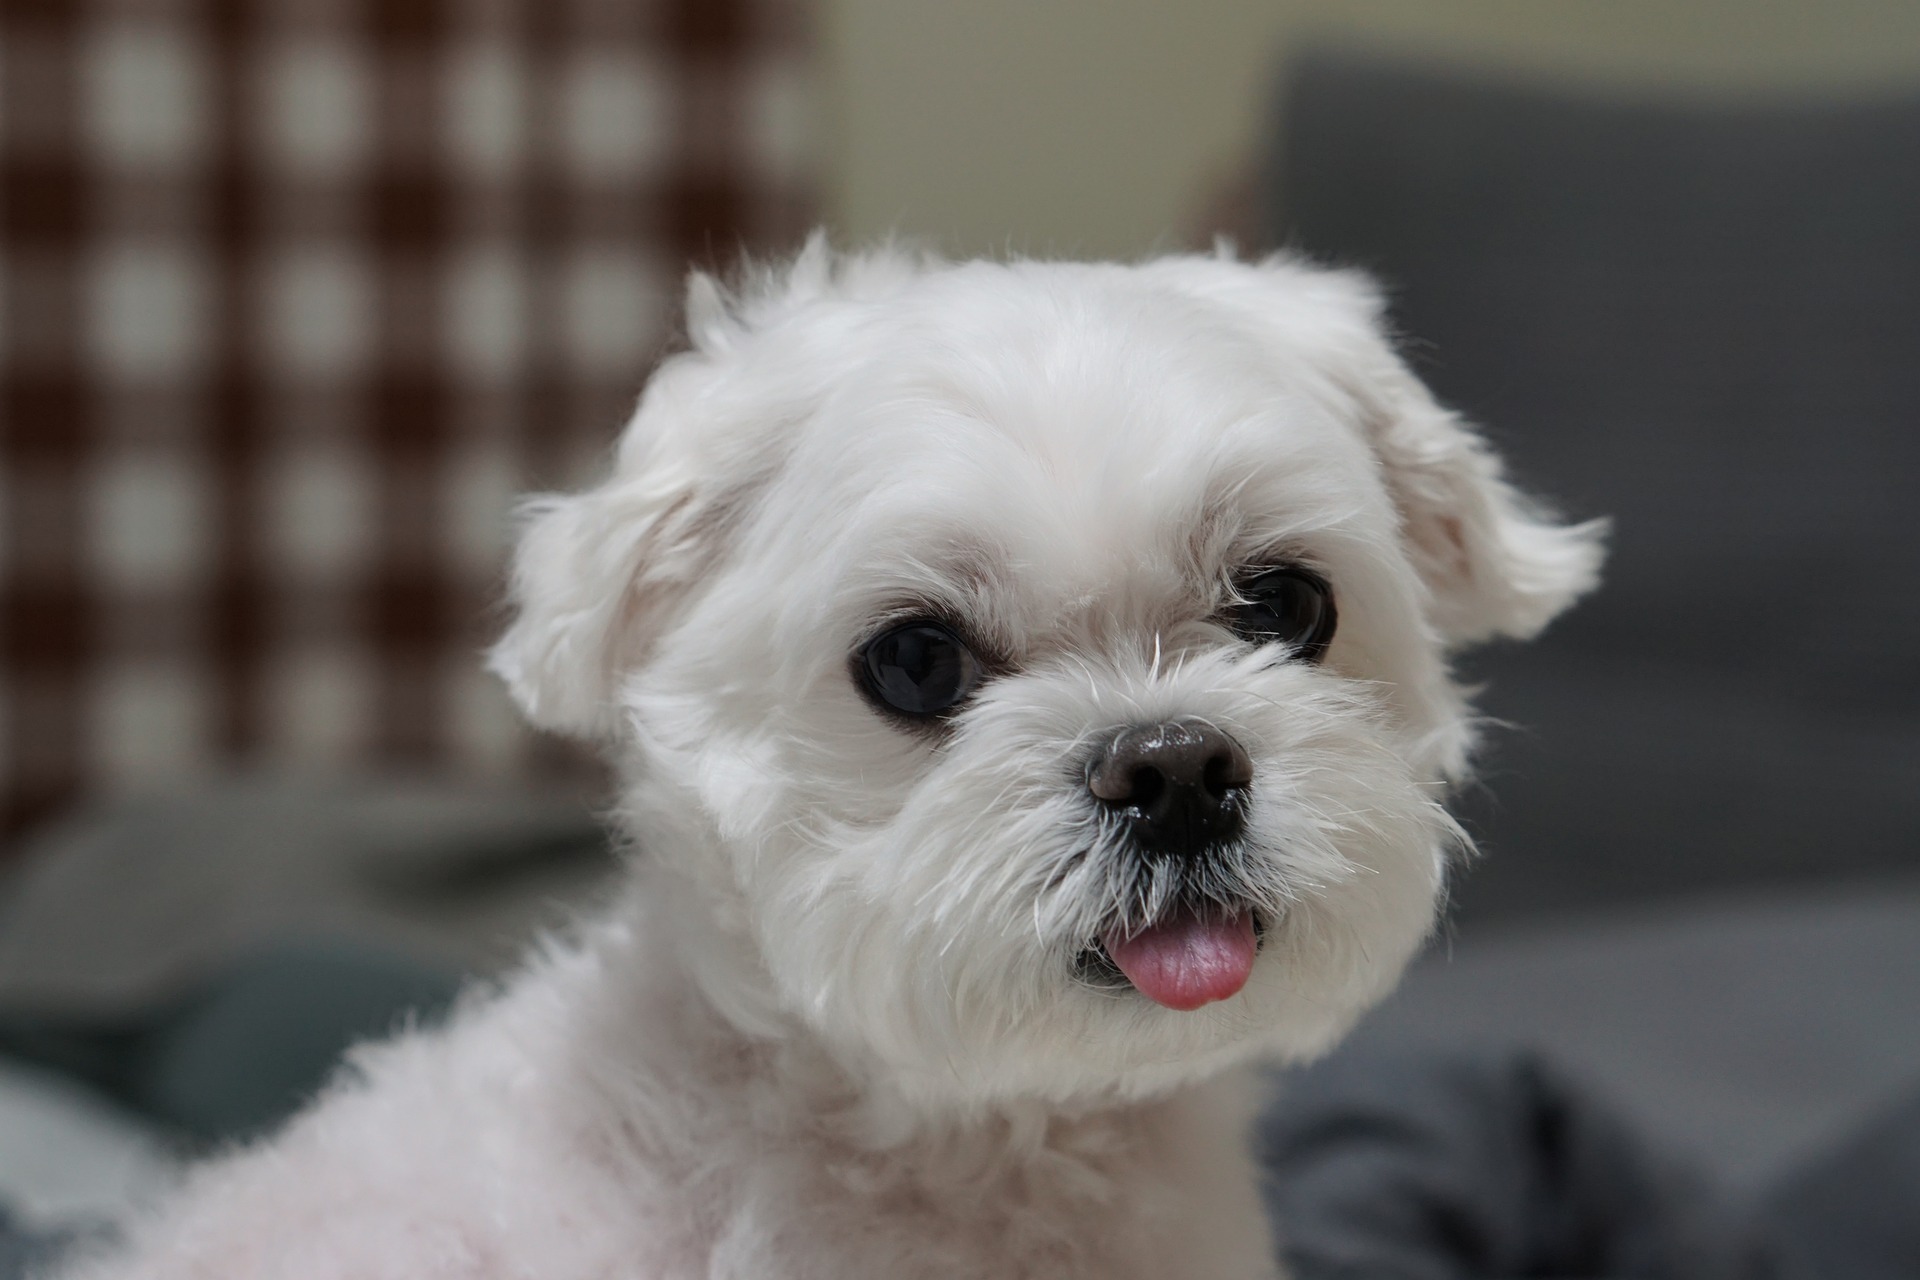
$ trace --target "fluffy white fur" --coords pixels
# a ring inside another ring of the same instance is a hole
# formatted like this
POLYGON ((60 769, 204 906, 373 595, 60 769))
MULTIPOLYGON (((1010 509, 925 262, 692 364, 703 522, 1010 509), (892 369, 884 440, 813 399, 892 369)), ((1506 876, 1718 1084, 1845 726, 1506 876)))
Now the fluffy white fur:
POLYGON ((1457 834, 1440 801, 1465 766, 1472 724, 1448 651, 1491 635, 1528 636, 1595 581, 1600 530, 1555 525, 1519 499, 1478 437, 1431 399, 1382 338, 1379 298, 1364 279, 1290 261, 1178 256, 1135 266, 944 262, 895 250, 837 258, 817 244, 730 294, 697 277, 688 296, 691 348, 660 367, 598 488, 533 503, 513 576, 517 618, 493 660, 532 719, 606 742, 624 771, 620 816, 636 848, 619 904, 436 1028, 359 1050, 344 1077, 276 1139, 205 1166, 118 1253, 75 1275, 152 1278, 753 1278, 1069 1277, 1252 1280, 1277 1274, 1244 1141, 1254 1062, 1320 1054, 1391 984, 1428 931, 1457 834), (1085 788, 1088 749, 1118 726, 1200 716, 1238 738, 1254 763, 1251 816, 1231 874, 1267 929, 1249 984, 1234 998, 1185 1014, 1082 980, 1074 958, 1116 918, 1151 918, 1173 888, 1124 874, 1085 788), (995 653, 997 673, 942 731, 912 731, 873 710, 851 678, 850 655, 888 619, 929 608, 962 621, 995 653), (1279 559, 1309 563, 1333 584, 1341 626, 1322 665, 1242 641, 1223 623, 1235 573, 1279 559))

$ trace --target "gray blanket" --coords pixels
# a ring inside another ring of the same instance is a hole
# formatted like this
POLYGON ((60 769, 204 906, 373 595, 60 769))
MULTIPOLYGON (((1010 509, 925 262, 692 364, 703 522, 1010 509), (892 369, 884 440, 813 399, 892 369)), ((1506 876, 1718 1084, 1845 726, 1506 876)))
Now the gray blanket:
POLYGON ((1682 1167, 1564 1072, 1532 1052, 1394 1053, 1361 1047, 1338 1054, 1295 1078, 1261 1132, 1270 1203, 1295 1280, 1499 1280, 1538 1277, 1587 1280, 1913 1280, 1920 1278, 1920 1087, 1820 1155, 1752 1194, 1737 1195, 1682 1167))

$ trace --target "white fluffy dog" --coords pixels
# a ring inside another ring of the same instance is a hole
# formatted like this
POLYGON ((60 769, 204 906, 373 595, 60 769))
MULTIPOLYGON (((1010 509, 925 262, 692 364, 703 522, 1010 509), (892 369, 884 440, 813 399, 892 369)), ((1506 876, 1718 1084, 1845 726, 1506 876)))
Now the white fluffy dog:
POLYGON ((658 369, 600 487, 534 504, 512 578, 517 617, 493 662, 535 722, 607 742, 624 771, 620 816, 637 850, 618 906, 449 1022, 355 1053, 352 1071, 274 1141, 205 1166, 114 1256, 78 1272, 102 1277, 894 1280, 941 1277, 1253 1280, 1278 1274, 1245 1140, 1255 1061, 1318 1055, 1388 988, 1429 930, 1457 834, 1441 799, 1464 769, 1473 727, 1448 651, 1492 635, 1530 636, 1596 579, 1600 529, 1557 526, 1519 499, 1478 437, 1436 404, 1383 339, 1378 297, 1363 279, 1292 262, 1180 256, 1138 265, 947 263, 895 250, 837 259, 818 244, 730 295, 697 276, 687 301, 691 348, 658 369))

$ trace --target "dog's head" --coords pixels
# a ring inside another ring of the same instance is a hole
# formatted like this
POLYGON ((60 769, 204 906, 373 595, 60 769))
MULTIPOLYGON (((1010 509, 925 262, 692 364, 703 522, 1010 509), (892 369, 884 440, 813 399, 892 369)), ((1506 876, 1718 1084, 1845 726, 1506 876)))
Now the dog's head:
POLYGON ((953 1102, 1127 1094, 1163 1088, 1256 1052, 1297 1058, 1323 1049, 1388 988, 1429 929, 1457 833, 1440 802, 1464 766, 1472 729, 1448 650, 1491 635, 1529 636, 1595 581, 1600 530, 1553 525, 1519 499, 1480 440, 1434 402, 1382 338, 1377 296, 1363 279, 1293 263, 1174 257, 1138 266, 944 263, 895 252, 835 260, 818 245, 728 297, 697 277, 688 300, 692 349, 659 369, 599 488, 535 503, 515 568, 516 619, 494 662, 537 723, 614 742, 643 856, 700 904, 674 921, 697 982, 735 1019, 770 1030, 800 1019, 847 1063, 882 1073, 915 1097, 953 1102))

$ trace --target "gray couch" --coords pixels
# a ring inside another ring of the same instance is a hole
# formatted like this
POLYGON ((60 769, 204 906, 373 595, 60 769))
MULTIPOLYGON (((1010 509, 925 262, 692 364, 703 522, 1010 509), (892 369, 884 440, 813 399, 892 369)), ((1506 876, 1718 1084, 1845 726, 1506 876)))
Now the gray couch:
POLYGON ((1329 50, 1292 67, 1266 186, 1273 239, 1380 275, 1413 359, 1441 396, 1485 424, 1527 483, 1577 515, 1615 518, 1614 552, 1604 588, 1536 645, 1477 656, 1468 671, 1491 682, 1483 706, 1515 728, 1496 731, 1482 789, 1465 797, 1465 815, 1490 856, 1463 879, 1456 906, 1462 922, 1587 909, 1709 890, 1920 870, 1920 152, 1920 98, 1862 104, 1647 102, 1560 91, 1329 50))

